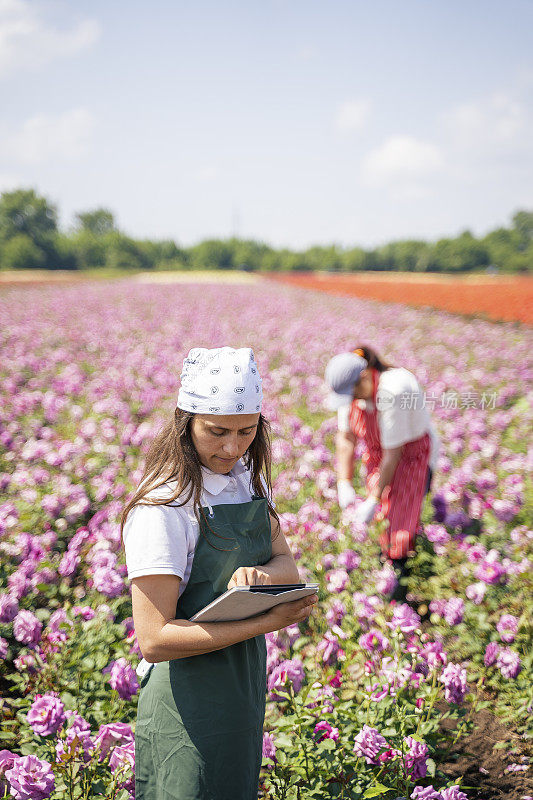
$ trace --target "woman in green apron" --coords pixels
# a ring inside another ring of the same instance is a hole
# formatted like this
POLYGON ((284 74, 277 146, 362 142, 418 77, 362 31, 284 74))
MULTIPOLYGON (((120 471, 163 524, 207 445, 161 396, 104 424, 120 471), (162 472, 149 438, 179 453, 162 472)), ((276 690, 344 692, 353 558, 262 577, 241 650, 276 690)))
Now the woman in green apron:
POLYGON ((124 511, 122 523, 128 573, 131 580, 133 615, 139 645, 144 657, 137 671, 142 677, 135 734, 136 771, 135 784, 136 800, 257 800, 266 691, 266 650, 264 634, 306 619, 317 596, 283 604, 260 616, 238 622, 192 623, 190 617, 234 585, 299 582, 298 572, 270 497, 270 443, 267 423, 261 414, 262 384, 252 350, 223 347, 212 350, 193 348, 184 362, 177 407, 171 422, 156 437, 148 454, 140 486, 124 511))

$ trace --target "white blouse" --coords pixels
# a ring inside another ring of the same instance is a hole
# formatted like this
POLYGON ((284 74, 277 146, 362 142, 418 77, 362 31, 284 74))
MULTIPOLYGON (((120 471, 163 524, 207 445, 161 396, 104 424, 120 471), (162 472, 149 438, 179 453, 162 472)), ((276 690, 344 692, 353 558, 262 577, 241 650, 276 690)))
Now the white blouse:
MULTIPOLYGON (((196 546, 200 533, 199 526, 193 511, 193 499, 183 506, 171 505, 138 505, 128 514, 123 533, 127 570, 130 579, 146 575, 163 574, 173 574, 181 578, 179 596, 183 593, 190 575, 196 546)), ((248 502, 252 499, 251 472, 240 459, 228 474, 218 474, 202 466, 203 487, 202 506, 248 502)), ((175 482, 171 481, 149 493, 146 497, 162 499, 169 496, 175 482)))
MULTIPOLYGON (((439 455, 440 442, 426 406, 424 395, 414 375, 404 368, 391 368, 380 374, 376 399, 381 444, 384 449, 391 449, 420 438, 427 432, 431 439, 429 465, 435 472, 439 455)), ((350 403, 338 409, 338 429, 343 432, 349 431, 350 403)), ((375 407, 371 401, 360 400, 359 404, 361 408, 367 408, 370 412, 375 407)))
MULTIPOLYGON (((189 580, 196 546, 200 533, 199 526, 193 511, 193 499, 183 506, 169 505, 137 505, 128 515, 124 528, 123 535, 129 579, 145 575, 162 574, 174 574, 181 578, 178 597, 182 594, 189 580)), ((252 499, 251 472, 240 459, 228 474, 218 474, 202 466, 203 490, 201 501, 203 506, 211 507, 216 505, 248 502, 252 499)), ((160 499, 167 497, 177 483, 170 481, 146 496, 160 499)), ((136 669, 137 674, 141 679, 154 665, 143 658, 136 669)))

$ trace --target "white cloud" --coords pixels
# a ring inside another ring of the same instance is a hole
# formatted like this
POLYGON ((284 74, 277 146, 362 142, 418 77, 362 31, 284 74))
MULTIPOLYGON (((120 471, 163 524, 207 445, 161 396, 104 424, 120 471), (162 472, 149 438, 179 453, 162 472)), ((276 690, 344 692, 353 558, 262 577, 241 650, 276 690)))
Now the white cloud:
POLYGON ((94 124, 94 119, 91 113, 85 108, 78 108, 56 115, 40 114, 32 117, 22 124, 19 130, 6 136, 2 143, 2 149, 11 159, 24 163, 36 164, 52 160, 70 161, 78 159, 88 151, 94 124))
POLYGON ((364 99, 358 100, 349 100, 344 102, 338 110, 335 120, 335 125, 338 131, 342 133, 349 133, 355 131, 361 130, 365 124, 370 114, 370 102, 364 99))
POLYGON ((444 124, 456 146, 477 150, 499 149, 514 145, 526 135, 529 139, 530 134, 527 130, 527 110, 523 102, 509 93, 499 92, 473 102, 461 104, 451 109, 443 115, 444 124))
POLYGON ((15 70, 39 67, 48 62, 59 57, 70 56, 93 45, 100 36, 100 27, 97 21, 92 19, 83 20, 70 29, 61 30, 50 25, 40 19, 33 4, 25 0, 0 0, 0 78, 15 70))
POLYGON ((379 147, 369 152, 363 160, 362 165, 362 173, 364 178, 369 185, 394 185, 403 184, 410 187, 408 192, 412 195, 420 193, 420 183, 433 176, 442 170, 444 159, 441 149, 434 144, 420 140, 410 136, 402 136, 398 135, 389 138, 379 147))

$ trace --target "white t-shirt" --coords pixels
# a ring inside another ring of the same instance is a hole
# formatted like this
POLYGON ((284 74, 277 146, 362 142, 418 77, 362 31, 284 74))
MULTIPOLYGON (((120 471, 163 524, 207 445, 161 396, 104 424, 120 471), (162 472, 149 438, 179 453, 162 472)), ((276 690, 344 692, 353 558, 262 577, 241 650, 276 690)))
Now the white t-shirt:
MULTIPOLYGON (((174 574, 181 578, 178 597, 182 594, 189 580, 196 546, 200 533, 199 526, 193 511, 192 498, 185 506, 167 505, 137 505, 129 512, 123 531, 123 537, 129 578, 158 574, 174 574)), ((228 474, 218 474, 202 466, 203 491, 201 500, 203 507, 248 502, 252 499, 251 473, 240 460, 228 474)), ((168 482, 146 496, 161 499, 169 496, 176 482, 168 482)), ((153 665, 143 658, 135 671, 141 679, 153 665)))
MULTIPOLYGON (((199 526, 193 511, 193 499, 181 507, 174 505, 136 505, 128 515, 123 533, 127 570, 130 579, 146 575, 163 574, 172 574, 180 577, 179 597, 183 593, 190 575, 196 546, 200 534, 199 526)), ((249 502, 252 498, 251 473, 240 460, 228 474, 218 474, 202 466, 203 485, 202 506, 249 502)), ((175 486, 175 482, 169 482, 150 493, 147 497, 160 499, 170 496, 170 491, 175 486)))
MULTIPOLYGON (((385 449, 391 449, 420 438, 427 432, 431 438, 429 465, 435 472, 439 454, 440 442, 424 401, 424 395, 414 375, 404 368, 391 368, 380 374, 376 398, 381 445, 385 449)), ((338 430, 345 432, 349 431, 350 403, 338 409, 338 430)), ((358 401, 361 407, 370 410, 374 407, 372 401, 358 401)))

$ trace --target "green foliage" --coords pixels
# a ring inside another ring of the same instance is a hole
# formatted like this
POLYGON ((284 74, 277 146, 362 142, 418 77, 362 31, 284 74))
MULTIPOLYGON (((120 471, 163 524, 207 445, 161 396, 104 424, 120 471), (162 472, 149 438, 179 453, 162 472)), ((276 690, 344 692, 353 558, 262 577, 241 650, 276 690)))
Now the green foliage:
POLYGON ((404 240, 390 243, 378 249, 375 254, 376 264, 385 269, 390 269, 390 264, 394 264, 396 269, 403 271, 410 271, 421 272, 426 270, 429 262, 430 246, 426 242, 414 240, 404 240))
POLYGON ((114 216, 110 210, 103 208, 99 208, 92 211, 82 212, 77 213, 75 216, 79 230, 89 233, 96 237, 101 237, 116 230, 114 216))
POLYGON ((13 269, 40 267, 51 269, 109 269, 115 271, 156 269, 173 270, 196 269, 236 269, 290 272, 297 271, 322 270, 333 272, 383 271, 387 270, 411 272, 464 272, 491 268, 508 273, 533 271, 533 211, 519 210, 513 215, 511 228, 500 227, 478 240, 467 230, 455 238, 444 238, 432 243, 412 239, 394 241, 372 250, 357 247, 345 249, 336 245, 315 245, 304 251, 271 248, 263 242, 233 238, 205 240, 189 248, 181 247, 171 240, 135 240, 119 231, 112 211, 104 207, 76 213, 74 229, 68 234, 57 233, 57 209, 31 189, 21 189, 1 195, 0 201, 0 268, 13 269))
POLYGON ((207 240, 190 248, 190 255, 191 265, 197 268, 210 269, 226 269, 233 267, 232 254, 232 250, 228 242, 220 240, 207 240))
POLYGON ((325 269, 329 271, 340 271, 343 267, 343 260, 342 253, 334 246, 313 246, 305 252, 305 259, 307 267, 314 270, 325 269))
POLYGON ((34 242, 27 234, 21 233, 12 237, 2 244, 0 251, 3 269, 32 269, 41 268, 46 265, 46 253, 39 247, 34 242))
POLYGON ((54 247, 56 255, 55 266, 58 269, 76 270, 81 266, 78 261, 75 245, 71 237, 61 233, 55 237, 54 243, 54 247))
POLYGON ((304 253, 293 252, 287 249, 285 249, 276 253, 276 268, 282 271, 304 271, 309 269, 304 253))
POLYGON ((103 267, 106 263, 106 259, 107 241, 105 237, 98 237, 86 230, 82 230, 71 237, 72 246, 75 256, 76 263, 80 269, 89 269, 92 267, 103 267))
POLYGON ((470 232, 466 231, 455 239, 441 239, 430 249, 428 267, 437 271, 463 271, 488 266, 489 262, 489 254, 486 248, 474 238, 470 232))
POLYGON ((19 189, 15 191, 3 193, 0 199, 0 240, 6 241, 21 234, 26 235, 38 245, 48 240, 49 236, 57 231, 57 212, 55 207, 51 206, 45 198, 37 196, 34 190, 19 189))
POLYGON ((482 241, 488 252, 490 263, 498 268, 507 271, 508 265, 510 261, 517 252, 520 244, 519 238, 516 231, 509 230, 504 228, 499 228, 486 235, 482 241))
POLYGON ((32 189, 20 189, 12 192, 5 192, 0 198, 0 266, 5 269, 44 268, 56 268, 58 255, 55 245, 57 234, 57 211, 44 197, 39 197, 32 189))
POLYGON ((533 242, 533 212, 523 211, 518 211, 512 218, 513 227, 519 236, 523 246, 526 247, 533 242))
POLYGON ((187 251, 178 247, 174 241, 170 240, 164 240, 159 242, 148 240, 137 241, 137 243, 145 259, 147 264, 150 268, 173 269, 182 269, 187 268, 189 260, 187 251))
POLYGON ((353 272, 362 271, 370 268, 370 264, 371 260, 369 255, 362 248, 354 248, 343 253, 343 267, 344 271, 353 272))
POLYGON ((105 242, 106 246, 106 258, 105 265, 111 269, 140 270, 148 269, 153 266, 141 245, 133 239, 118 232, 115 232, 107 235, 105 242))

